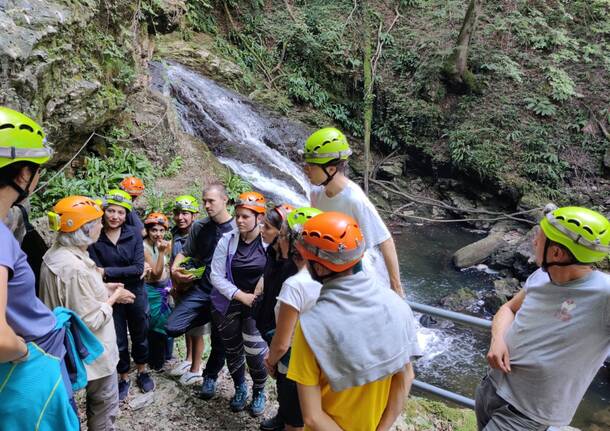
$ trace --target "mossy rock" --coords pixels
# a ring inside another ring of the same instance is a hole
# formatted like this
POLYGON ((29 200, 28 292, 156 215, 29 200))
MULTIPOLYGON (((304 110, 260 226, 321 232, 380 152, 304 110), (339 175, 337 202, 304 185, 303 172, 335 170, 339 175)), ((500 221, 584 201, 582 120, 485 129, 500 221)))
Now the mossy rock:
POLYGON ((408 427, 407 429, 415 431, 434 430, 459 431, 476 431, 477 428, 475 415, 473 411, 468 409, 454 408, 444 403, 423 398, 417 397, 410 397, 404 410, 404 422, 408 427))

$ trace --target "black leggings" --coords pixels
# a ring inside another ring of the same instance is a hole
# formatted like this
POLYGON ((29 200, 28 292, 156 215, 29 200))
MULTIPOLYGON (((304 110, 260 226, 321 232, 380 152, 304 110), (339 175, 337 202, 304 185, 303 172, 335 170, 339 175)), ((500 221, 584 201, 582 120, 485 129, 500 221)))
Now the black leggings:
POLYGON ((117 371, 119 374, 128 372, 130 368, 129 347, 128 340, 128 328, 131 341, 132 356, 135 363, 141 365, 147 363, 149 354, 148 339, 148 330, 149 312, 148 297, 144 285, 130 291, 135 294, 135 299, 133 303, 129 304, 115 304, 113 307, 113 316, 117 339, 117 343, 119 352, 119 361, 117 367, 117 371))
POLYGON ((225 316, 214 309, 212 315, 214 324, 219 330, 225 350, 227 364, 235 386, 239 386, 245 382, 245 368, 246 362, 253 381, 253 392, 264 388, 267 378, 267 374, 263 361, 268 348, 256 327, 256 323, 251 314, 251 309, 237 301, 232 301, 225 316))

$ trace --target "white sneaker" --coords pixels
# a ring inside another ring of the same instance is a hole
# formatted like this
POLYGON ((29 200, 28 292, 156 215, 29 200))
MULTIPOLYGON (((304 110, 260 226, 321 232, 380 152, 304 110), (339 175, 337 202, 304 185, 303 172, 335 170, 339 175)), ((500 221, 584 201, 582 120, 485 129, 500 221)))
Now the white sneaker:
POLYGON ((191 363, 187 361, 183 361, 179 363, 174 367, 174 368, 170 370, 168 374, 171 376, 177 377, 181 376, 187 372, 188 372, 191 366, 191 363))
POLYGON ((203 382, 203 378, 201 374, 201 371, 197 372, 195 372, 187 371, 187 372, 183 374, 179 381, 181 384, 186 386, 193 385, 201 385, 203 382))

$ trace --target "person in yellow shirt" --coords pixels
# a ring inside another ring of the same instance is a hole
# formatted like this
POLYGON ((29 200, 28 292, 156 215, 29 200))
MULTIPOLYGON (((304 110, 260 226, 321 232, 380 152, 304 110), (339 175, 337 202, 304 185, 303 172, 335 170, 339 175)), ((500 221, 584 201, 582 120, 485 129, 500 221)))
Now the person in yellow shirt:
POLYGON ((302 314, 295 331, 287 378, 297 382, 299 398, 306 430, 333 431, 337 430, 360 431, 389 430, 400 413, 414 377, 411 359, 422 355, 417 341, 413 314, 409 306, 389 289, 379 289, 358 264, 366 248, 362 232, 353 218, 339 212, 326 212, 312 218, 304 224, 297 249, 307 261, 312 278, 323 285, 318 301, 310 310, 302 314))

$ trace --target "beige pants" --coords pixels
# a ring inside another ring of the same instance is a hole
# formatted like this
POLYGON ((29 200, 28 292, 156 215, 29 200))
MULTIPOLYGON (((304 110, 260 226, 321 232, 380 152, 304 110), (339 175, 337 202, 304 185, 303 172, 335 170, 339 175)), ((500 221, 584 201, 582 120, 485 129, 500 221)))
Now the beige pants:
POLYGON ((108 376, 88 382, 86 389, 86 399, 87 425, 89 431, 115 431, 114 423, 118 412, 119 401, 118 398, 118 379, 116 371, 108 376))

